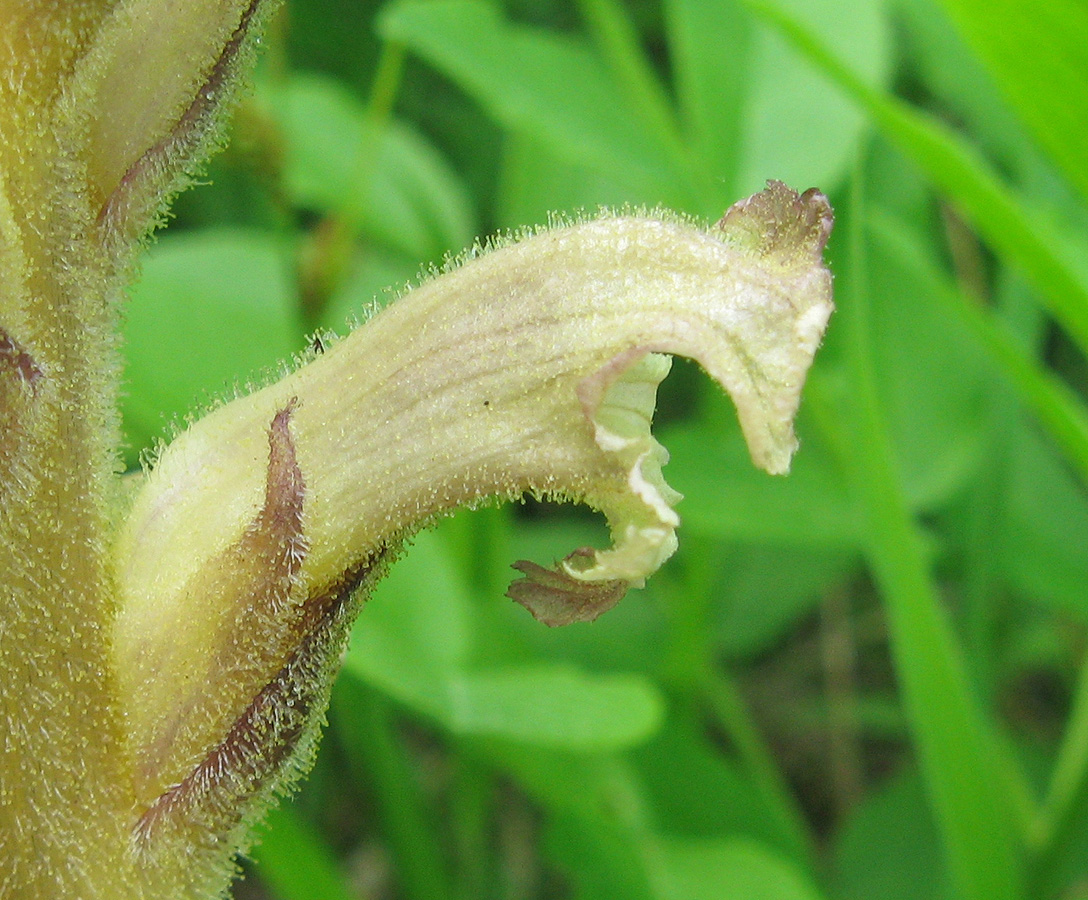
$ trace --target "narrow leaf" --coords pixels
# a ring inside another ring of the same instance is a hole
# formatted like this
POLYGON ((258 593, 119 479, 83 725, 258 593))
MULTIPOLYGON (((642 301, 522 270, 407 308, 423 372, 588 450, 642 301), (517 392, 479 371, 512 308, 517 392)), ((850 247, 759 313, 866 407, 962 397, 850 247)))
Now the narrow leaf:
POLYGON ((1028 4, 1014 0, 943 0, 943 4, 1017 113, 1076 188, 1088 200, 1088 108, 1083 100, 1088 94, 1088 7, 1078 0, 1048 0, 1044 3, 1028 4))
MULTIPOLYGON (((882 404, 875 387, 866 279, 867 258, 858 223, 851 235, 851 303, 844 322, 849 337, 850 397, 840 397, 834 413, 824 408, 825 427, 836 434, 844 470, 849 474, 864 517, 868 560, 884 600, 898 681, 954 885, 965 900, 1016 900, 1022 896, 1022 871, 1018 840, 1025 828, 1017 813, 992 724, 985 718, 970 685, 963 654, 932 579, 920 530, 910 513, 895 460, 882 404)), ((853 210, 859 223, 863 207, 856 195, 853 210)), ((821 392, 821 407, 831 399, 821 392)))
POLYGON ((941 191, 952 200, 1002 259, 1023 271, 1040 293, 1043 301, 1084 352, 1088 352, 1088 286, 1066 253, 1060 236, 1014 194, 973 146, 936 120, 898 100, 868 86, 812 32, 779 5, 761 0, 747 0, 748 4, 774 25, 833 80, 836 85, 870 114, 881 131, 910 158, 914 160, 941 191))

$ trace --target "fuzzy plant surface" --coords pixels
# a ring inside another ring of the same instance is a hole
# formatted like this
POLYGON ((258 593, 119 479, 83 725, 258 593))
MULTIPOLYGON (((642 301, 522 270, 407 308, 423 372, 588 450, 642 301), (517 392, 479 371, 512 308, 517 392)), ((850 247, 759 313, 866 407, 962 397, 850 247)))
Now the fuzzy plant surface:
POLYGON ((458 507, 531 494, 588 504, 604 513, 614 540, 609 549, 578 548, 551 569, 524 560, 508 594, 548 625, 593 619, 651 574, 676 550, 676 495, 661 477, 666 454, 649 431, 658 386, 674 353, 693 358, 733 397, 754 464, 784 474, 795 446, 792 425, 807 370, 831 312, 831 278, 821 259, 833 218, 824 195, 771 184, 707 228, 666 213, 604 215, 477 246, 345 338, 300 361, 283 379, 213 410, 178 436, 144 472, 123 477, 120 462, 118 329, 123 296, 139 247, 175 194, 212 150, 271 5, 258 0, 0 0, 0 895, 11 900, 149 900, 225 896, 255 820, 308 767, 348 629, 369 591, 413 532, 458 507))

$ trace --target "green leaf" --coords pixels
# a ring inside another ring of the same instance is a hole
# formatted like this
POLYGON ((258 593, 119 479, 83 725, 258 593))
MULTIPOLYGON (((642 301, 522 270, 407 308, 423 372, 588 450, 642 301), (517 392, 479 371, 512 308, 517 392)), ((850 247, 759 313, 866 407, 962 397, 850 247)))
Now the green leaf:
POLYGON ((455 568, 440 534, 424 532, 376 590, 354 631, 345 664, 352 673, 456 735, 494 737, 541 746, 589 752, 617 751, 641 742, 652 734, 661 719, 662 699, 649 680, 637 675, 594 675, 564 664, 540 663, 481 670, 471 669, 473 628, 467 588, 460 572, 455 568))
POLYGON ((460 250, 472 240, 475 230, 474 215, 464 185, 440 155, 412 126, 395 121, 378 124, 371 120, 359 99, 335 80, 313 74, 299 74, 281 86, 265 88, 265 104, 282 129, 285 142, 284 177, 287 192, 296 206, 342 217, 388 247, 418 260, 439 260, 443 254, 460 250))
POLYGON ((813 612, 830 587, 847 579, 859 565, 859 554, 819 547, 775 546, 758 545, 744 548, 730 555, 723 569, 718 617, 715 623, 719 651, 733 659, 750 658, 769 649, 784 638, 807 615, 813 612))
POLYGON ((1030 864, 1030 882, 1038 896, 1059 895, 1062 887, 1071 885, 1083 876, 1083 862, 1088 852, 1088 736, 1088 667, 1082 658, 1072 698, 1071 708, 1055 759, 1040 816, 1030 864))
MULTIPOLYGON (((863 116, 828 86, 827 79, 737 4, 673 0, 666 7, 670 57, 687 148, 669 153, 670 140, 659 140, 676 171, 697 188, 681 199, 686 209, 698 215, 718 217, 735 198, 758 189, 771 176, 800 186, 818 184, 827 191, 839 183, 867 127, 863 116)), ((616 150, 606 159, 590 153, 558 153, 550 128, 543 123, 514 125, 512 119, 495 114, 520 137, 515 153, 507 159, 503 192, 509 222, 536 221, 547 209, 587 207, 620 202, 658 203, 666 197, 657 181, 625 177, 615 164, 616 150)), ((861 2, 851 12, 854 27, 848 35, 833 27, 841 11, 826 4, 807 0, 799 3, 800 11, 829 35, 870 83, 883 83, 890 71, 887 26, 881 3, 861 2)), ((643 64, 629 52, 620 53, 603 37, 617 80, 629 85, 627 95, 616 85, 616 106, 627 100, 626 114, 638 122, 647 120, 639 145, 647 145, 646 131, 672 136, 673 129, 651 124, 673 119, 671 108, 661 109, 654 90, 638 90, 643 64), (650 98, 640 105, 633 101, 638 95, 650 98)))
POLYGON ((614 172, 589 163, 572 162, 542 141, 525 134, 512 133, 506 136, 498 201, 499 222, 507 228, 518 228, 529 222, 544 222, 557 210, 591 209, 601 207, 621 208, 642 196, 640 190, 634 189, 614 172))
MULTIPOLYGON (((734 195, 739 197, 759 188, 770 177, 801 186, 818 185, 828 192, 840 183, 869 124, 849 100, 831 88, 830 80, 777 34, 761 23, 754 31, 748 67, 749 78, 734 195)), ((889 34, 882 3, 860 0, 845 3, 840 0, 788 0, 783 5, 814 34, 827 43, 862 83, 876 87, 886 81, 890 71, 889 34), (849 17, 850 28, 842 28, 843 17, 849 17)))
POLYGON ((585 752, 608 752, 627 748, 648 738, 660 724, 663 708, 661 696, 645 678, 633 675, 591 675, 563 665, 542 664, 505 670, 468 673, 453 679, 447 687, 446 707, 438 716, 452 731, 465 735, 492 736, 529 744, 585 752))
POLYGON ((903 32, 904 54, 910 59, 912 69, 936 102, 930 105, 949 111, 954 120, 963 122, 970 134, 976 137, 990 155, 1019 174, 1023 171, 1025 163, 1038 157, 1039 153, 1022 124, 1005 101, 990 75, 962 39, 938 0, 903 0, 896 6, 903 32))
POLYGON ((239 388, 239 372, 260 383, 273 366, 302 348, 304 331, 281 245, 267 235, 239 230, 216 230, 162 238, 143 262, 141 279, 132 290, 125 319, 127 393, 123 413, 128 442, 137 449, 165 436, 169 423, 239 388))
POLYGON ((385 252, 375 247, 368 247, 358 253, 346 268, 346 272, 321 311, 319 325, 340 334, 366 320, 375 310, 393 301, 401 288, 416 281, 419 276, 419 260, 394 252, 385 252))
POLYGON ((302 818, 290 803, 286 802, 270 813, 266 822, 259 830, 259 844, 252 854, 257 864, 257 871, 262 881, 273 893, 277 900, 356 900, 356 894, 348 886, 331 849, 316 830, 302 818))
POLYGON ((765 846, 748 840, 724 839, 696 839, 670 838, 662 841, 661 859, 665 886, 661 896, 670 900, 819 900, 821 894, 796 866, 765 846))
POLYGON ((1068 461, 1080 474, 1082 483, 1088 483, 1088 412, 1083 401, 1058 377, 1026 353, 1008 327, 979 304, 965 297, 941 274, 934 261, 926 257, 903 224, 879 213, 869 221, 874 238, 884 251, 894 256, 915 282, 919 296, 941 306, 967 330, 968 339, 989 355, 992 367, 1010 381, 1025 407, 1031 410, 1047 430, 1068 461))
POLYGON ((577 4, 587 27, 618 88, 625 96, 643 131, 661 143, 682 167, 686 168, 687 150, 683 143, 672 105, 653 65, 642 49, 642 36, 638 31, 626 6, 618 0, 578 0, 577 4))
MULTIPOLYGON (((770 177, 798 185, 818 185, 828 192, 840 183, 868 126, 864 117, 829 86, 827 78, 738 3, 671 0, 666 5, 670 55, 680 106, 710 183, 716 186, 711 208, 699 207, 698 212, 712 214, 713 208, 758 188, 770 177)), ((792 0, 790 10, 837 49, 866 84, 883 84, 890 73, 890 39, 883 3, 792 0), (844 16, 851 20, 850 30, 840 27, 844 16)))
POLYGON ((789 849, 788 843, 775 828, 774 822, 758 790, 736 763, 704 735, 701 721, 679 715, 671 715, 654 738, 633 751, 631 756, 645 786, 646 800, 656 822, 663 832, 675 835, 706 838, 727 833, 772 843, 784 851, 789 849))
POLYGON ((1088 8, 1079 0, 1058 0, 1029 4, 1012 0, 942 0, 946 8, 1018 114, 1083 197, 1088 199, 1088 108, 1084 102, 1088 94, 1088 8))
MULTIPOLYGON (((981 463, 985 435, 982 398, 986 396, 992 371, 984 365, 982 354, 956 314, 930 296, 932 288, 916 270, 875 242, 869 249, 869 294, 871 298, 874 368, 908 502, 914 511, 934 511, 960 489, 981 463)), ((874 184, 873 196, 881 196, 880 187, 874 184)))
POLYGON ((551 815, 545 838, 545 848, 574 887, 574 900, 614 900, 621 897, 625 900, 665 900, 662 894, 653 883, 644 845, 627 828, 607 815, 578 813, 567 810, 551 815))
POLYGON ((910 513, 898 473, 874 372, 869 296, 865 279, 868 259, 860 225, 866 209, 860 196, 860 183, 856 178, 853 202, 845 214, 851 226, 849 281, 839 292, 840 326, 847 341, 851 371, 848 394, 829 395, 826 384, 817 383, 816 398, 825 408, 821 419, 836 441, 844 469, 850 476, 865 516, 868 560, 886 610, 897 678, 941 836, 951 877, 962 897, 973 900, 1019 900, 1024 872, 1018 850, 1026 825, 1022 809, 1015 805, 1022 779, 1003 756, 991 722, 984 715, 969 679, 963 655, 932 578, 919 526, 910 513))
POLYGON ((669 483, 685 496, 678 506, 684 528, 720 538, 839 548, 855 548, 860 544, 858 517, 831 460, 811 428, 800 428, 805 449, 794 459, 788 478, 776 478, 754 468, 739 429, 732 424, 724 435, 716 422, 714 429, 704 425, 670 429, 660 438, 671 454, 665 473, 669 483))
POLYGON ((1025 427, 1009 437, 1011 459, 1006 514, 1001 524, 999 563, 1006 576, 1021 595, 1071 611, 1083 618, 1088 615, 1088 545, 1082 537, 1088 534, 1088 500, 1082 483, 1078 484, 1051 449, 1025 427))
POLYGON ((752 52, 753 26, 751 18, 740 4, 729 2, 708 3, 697 0, 667 0, 665 7, 670 63, 683 124, 705 170, 716 174, 721 183, 719 204, 735 194, 743 129, 747 121, 743 114, 752 71, 748 64, 752 52))
POLYGON ((836 896, 844 900, 945 900, 950 894, 939 836, 926 800, 922 781, 913 769, 868 792, 834 837, 834 857, 836 896))
POLYGON ((657 838, 647 827, 647 811, 640 784, 624 760, 599 754, 578 756, 545 748, 529 753, 513 744, 490 744, 488 751, 546 811, 545 849, 571 885, 577 900, 661 900, 660 888, 652 875, 658 867, 657 838))
POLYGON ((687 173, 678 170, 670 151, 640 126, 640 118, 597 55, 580 40, 560 34, 505 23, 493 6, 476 0, 436 0, 426 3, 403 2, 389 7, 380 18, 380 30, 386 38, 402 42, 461 86, 512 132, 532 135, 569 161, 600 167, 638 190, 636 196, 686 206, 677 198, 692 199, 687 173))
POLYGON ((430 531, 418 534, 409 550, 377 587, 353 631, 345 666, 360 678, 417 711, 438 716, 444 707, 442 698, 451 679, 468 664, 474 637, 467 589, 440 535, 430 531))
POLYGON ((582 816, 597 817, 614 815, 621 804, 615 801, 616 783, 622 783, 626 774, 626 765, 613 756, 598 754, 584 754, 547 747, 536 748, 530 753, 525 752, 524 746, 502 741, 479 742, 480 748, 495 766, 509 773, 529 795, 553 813, 568 812, 582 816))
MULTIPOLYGON (((452 895, 440 837, 444 825, 435 814, 435 805, 420 783, 427 775, 399 728, 389 702, 355 678, 349 670, 342 673, 334 686, 330 711, 331 730, 340 740, 340 746, 355 784, 362 795, 373 799, 375 810, 367 810, 367 817, 375 817, 396 869, 395 879, 405 897, 415 900, 448 900, 452 895)), ((337 775, 343 779, 343 769, 338 767, 337 775)), ((343 790, 341 781, 333 790, 343 790)))

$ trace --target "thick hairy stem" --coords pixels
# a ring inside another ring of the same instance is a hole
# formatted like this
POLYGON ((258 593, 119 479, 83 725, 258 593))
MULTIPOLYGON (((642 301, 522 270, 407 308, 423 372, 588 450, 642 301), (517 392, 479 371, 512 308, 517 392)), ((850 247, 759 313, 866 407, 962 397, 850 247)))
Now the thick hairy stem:
POLYGON ((135 804, 110 649, 116 606, 108 559, 118 496, 118 305, 131 255, 172 192, 211 145, 231 74, 246 45, 257 4, 218 0, 179 3, 175 0, 0 0, 0 751, 0 896, 14 900, 173 896, 171 885, 150 888, 129 848, 135 804))

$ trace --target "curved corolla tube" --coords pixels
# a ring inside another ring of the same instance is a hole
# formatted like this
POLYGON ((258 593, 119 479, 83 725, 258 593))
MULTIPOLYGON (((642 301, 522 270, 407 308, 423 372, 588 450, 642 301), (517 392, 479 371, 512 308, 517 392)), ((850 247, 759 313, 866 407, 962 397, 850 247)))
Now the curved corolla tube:
POLYGON ((524 561, 509 594, 549 625, 593 619, 657 569, 676 550, 676 495, 661 477, 667 454, 649 432, 657 389, 674 353, 695 359, 733 398, 754 463, 773 473, 785 473, 796 445, 792 425, 804 379, 832 309, 830 276, 821 257, 832 223, 830 205, 816 190, 800 195, 773 181, 765 191, 735 205, 709 230, 665 215, 614 215, 550 229, 477 251, 391 305, 345 339, 276 384, 218 408, 177 438, 146 477, 114 547, 115 580, 121 605, 112 648, 136 774, 139 843, 149 854, 176 829, 222 832, 232 816, 292 771, 299 747, 308 746, 352 611, 404 538, 456 507, 528 493, 585 503, 605 513, 614 541, 609 549, 578 548, 552 569, 524 561))

